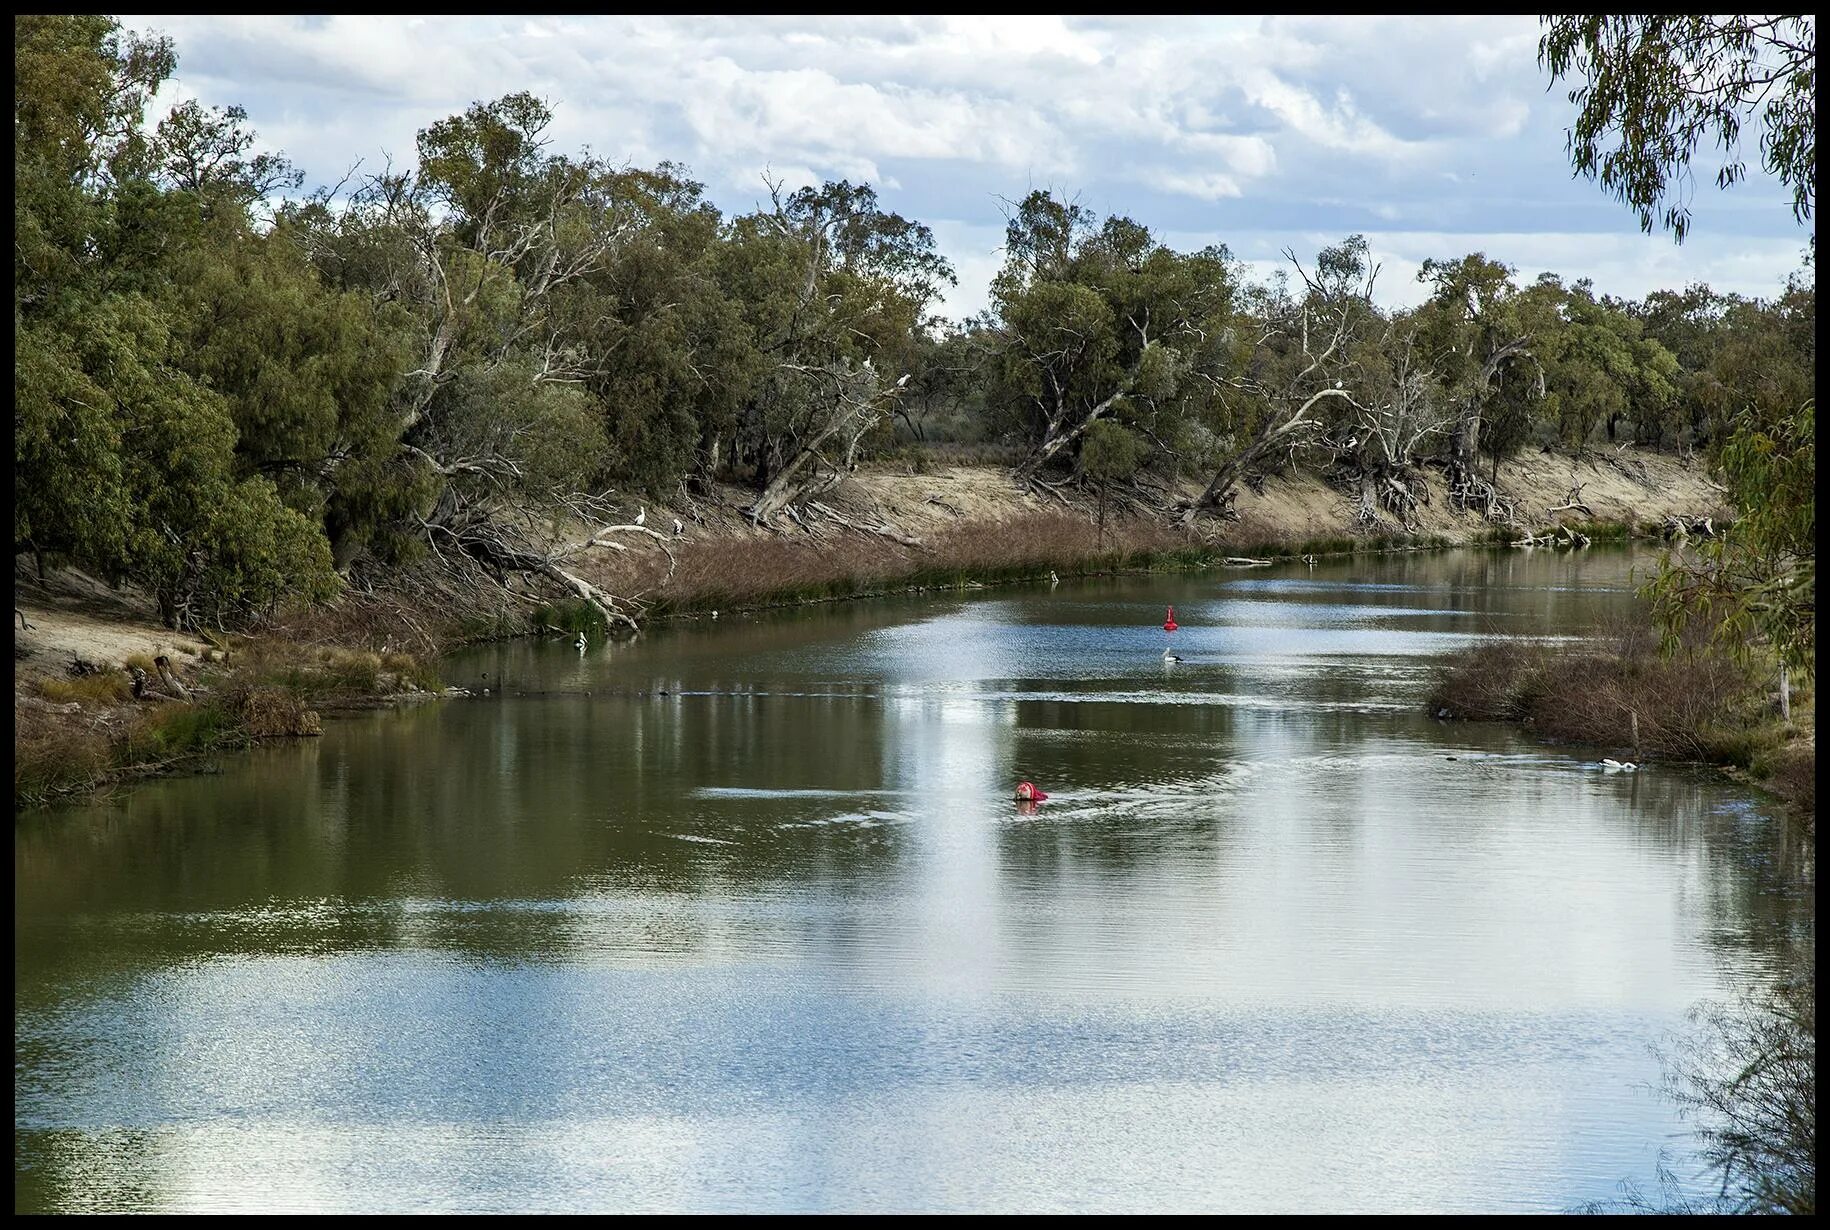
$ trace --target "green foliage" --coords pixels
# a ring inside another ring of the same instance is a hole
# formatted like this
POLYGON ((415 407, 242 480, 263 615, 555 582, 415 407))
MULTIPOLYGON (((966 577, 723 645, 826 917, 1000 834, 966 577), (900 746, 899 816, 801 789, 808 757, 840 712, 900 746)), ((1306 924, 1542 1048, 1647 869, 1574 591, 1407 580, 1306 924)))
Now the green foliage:
POLYGON ((175 58, 169 40, 125 35, 113 20, 97 15, 16 15, 15 21, 15 312, 40 309, 98 264, 94 238, 110 224, 110 187, 146 173, 150 158, 141 122, 146 101, 175 68, 175 58))
POLYGON ((205 108, 194 100, 186 100, 175 107, 158 125, 152 152, 164 179, 178 189, 195 195, 207 210, 219 199, 231 210, 248 207, 268 196, 301 186, 304 177, 279 154, 260 152, 247 156, 257 137, 246 125, 247 113, 239 106, 205 108))
POLYGON ((1573 165, 1638 214, 1643 230, 1668 229, 1680 243, 1689 231, 1688 167, 1706 138, 1725 155, 1716 182, 1723 189, 1747 176, 1739 144, 1743 122, 1758 115, 1762 164, 1793 192, 1793 214, 1800 223, 1810 220, 1815 195, 1815 18, 1808 15, 1546 15, 1539 58, 1554 79, 1579 78, 1568 97, 1580 109, 1568 138, 1573 165))
POLYGON ((1101 482, 1125 481, 1135 474, 1147 451, 1147 444, 1135 433, 1115 422, 1101 421, 1093 424, 1084 437, 1080 457, 1081 467, 1087 475, 1101 482))
POLYGON ((539 606, 528 620, 535 631, 556 630, 600 639, 608 636, 609 628, 601 613, 589 603, 577 599, 539 606))
POLYGON ((1769 651, 1783 665, 1809 676, 1814 672, 1815 553, 1815 404, 1813 400, 1788 413, 1755 406, 1740 416, 1721 451, 1720 466, 1739 519, 1721 538, 1705 543, 1690 556, 1670 552, 1647 589, 1668 639, 1675 639, 1694 619, 1704 620, 1713 639, 1744 662, 1769 651))
POLYGON ((1219 435, 1231 422, 1216 382, 1229 363, 1237 274, 1224 247, 1183 254, 1163 246, 1140 223, 1114 215, 1100 225, 1079 205, 1037 190, 1016 207, 1007 226, 1005 266, 992 283, 993 315, 972 339, 988 356, 988 411, 997 429, 1029 449, 1028 470, 1074 457, 1098 421, 1121 421, 1164 447, 1219 435))
POLYGON ((1562 302, 1563 327, 1557 331, 1547 367, 1547 386, 1554 397, 1559 431, 1565 444, 1578 451, 1594 441, 1604 427, 1611 443, 1620 420, 1633 417, 1656 421, 1677 396, 1678 363, 1661 343, 1643 336, 1643 323, 1617 305, 1594 299, 1585 281, 1568 292, 1562 302))

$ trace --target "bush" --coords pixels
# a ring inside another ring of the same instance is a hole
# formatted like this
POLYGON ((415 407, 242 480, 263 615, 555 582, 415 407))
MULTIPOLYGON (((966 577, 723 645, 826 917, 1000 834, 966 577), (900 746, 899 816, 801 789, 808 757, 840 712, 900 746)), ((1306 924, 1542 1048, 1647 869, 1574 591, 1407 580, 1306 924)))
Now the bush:
POLYGON ((1465 652, 1440 670, 1426 702, 1432 715, 1475 720, 1512 720, 1532 723, 1546 738, 1632 749, 1635 756, 1723 762, 1749 766, 1774 749, 1779 738, 1778 726, 1761 718, 1752 676, 1725 656, 1693 645, 1668 658, 1659 653, 1650 626, 1630 624, 1613 629, 1608 653, 1587 648, 1568 651, 1526 642, 1497 642, 1465 652))
POLYGON ((236 715, 216 704, 164 704, 146 712, 125 734, 118 757, 123 764, 130 765, 161 761, 208 750, 239 739, 242 733, 236 715))
POLYGON ((278 687, 259 685, 238 685, 226 691, 220 699, 221 705, 235 716, 242 733, 251 739, 309 736, 322 734, 320 718, 297 693, 278 687))
POLYGON ((1757 770, 1764 768, 1770 789, 1787 801, 1797 815, 1814 818, 1815 753, 1813 740, 1800 740, 1787 744, 1771 756, 1768 765, 1756 766, 1757 770))

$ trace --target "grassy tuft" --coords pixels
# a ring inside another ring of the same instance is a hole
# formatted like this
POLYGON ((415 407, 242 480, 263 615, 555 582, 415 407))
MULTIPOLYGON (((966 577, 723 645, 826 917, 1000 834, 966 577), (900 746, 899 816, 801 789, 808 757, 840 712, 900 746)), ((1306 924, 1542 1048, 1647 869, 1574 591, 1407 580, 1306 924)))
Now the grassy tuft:
POLYGON ((104 705, 124 702, 131 697, 131 683, 124 673, 116 671, 103 671, 98 673, 74 678, 47 678, 36 681, 35 689, 39 695, 51 702, 60 703, 76 702, 88 705, 104 705))

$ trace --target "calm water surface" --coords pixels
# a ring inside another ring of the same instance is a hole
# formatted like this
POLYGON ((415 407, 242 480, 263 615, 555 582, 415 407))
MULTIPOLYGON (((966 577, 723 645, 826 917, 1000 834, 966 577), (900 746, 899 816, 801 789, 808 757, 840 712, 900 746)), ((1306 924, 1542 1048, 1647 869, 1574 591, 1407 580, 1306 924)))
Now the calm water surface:
POLYGON ((867 603, 662 629, 610 650, 523 643, 453 659, 445 675, 491 696, 329 724, 322 740, 224 760, 221 775, 153 783, 109 804, 26 817, 15 829, 16 1207, 22 1210, 1561 1210, 1651 1179, 1662 1150, 1681 1176, 1695 1176, 1687 1132, 1655 1094, 1654 1044, 1694 1002, 1762 977, 1815 933, 1812 900, 1768 811, 1721 778, 1671 766, 1611 775, 1589 750, 1544 748, 1513 729, 1432 722, 1420 704, 1434 662, 1485 637, 1574 637, 1630 603, 1632 556, 1451 553, 867 603), (1030 817, 1008 800, 1022 778, 1053 795, 1030 817), (1169 601, 1181 665, 1161 662, 1169 601))

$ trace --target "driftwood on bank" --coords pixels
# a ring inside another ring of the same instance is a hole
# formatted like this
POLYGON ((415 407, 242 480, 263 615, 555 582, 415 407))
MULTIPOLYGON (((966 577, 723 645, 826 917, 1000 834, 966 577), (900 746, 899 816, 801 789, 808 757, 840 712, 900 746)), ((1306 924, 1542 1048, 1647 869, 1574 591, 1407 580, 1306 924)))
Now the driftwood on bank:
POLYGON ((161 681, 178 699, 188 701, 191 695, 190 691, 178 676, 168 656, 162 654, 155 657, 154 664, 161 681))
POLYGON ((1510 545, 1517 547, 1532 547, 1541 546, 1577 549, 1588 547, 1591 543, 1589 536, 1576 531, 1565 525, 1560 525, 1536 536, 1527 534, 1520 538, 1512 540, 1510 545))
POLYGON ((1669 539, 1682 539, 1694 535, 1706 538, 1711 538, 1716 536, 1712 518, 1704 515, 1690 516, 1679 514, 1672 514, 1665 517, 1662 528, 1664 536, 1669 539))
POLYGON ((1583 483, 1578 482, 1568 492, 1565 503, 1546 509, 1547 514, 1565 510, 1579 511, 1592 518, 1595 514, 1591 506, 1581 499, 1583 483))
POLYGON ((143 669, 137 666, 129 666, 130 687, 133 698, 138 701, 167 702, 179 701, 179 697, 160 690, 152 685, 151 679, 143 669))

